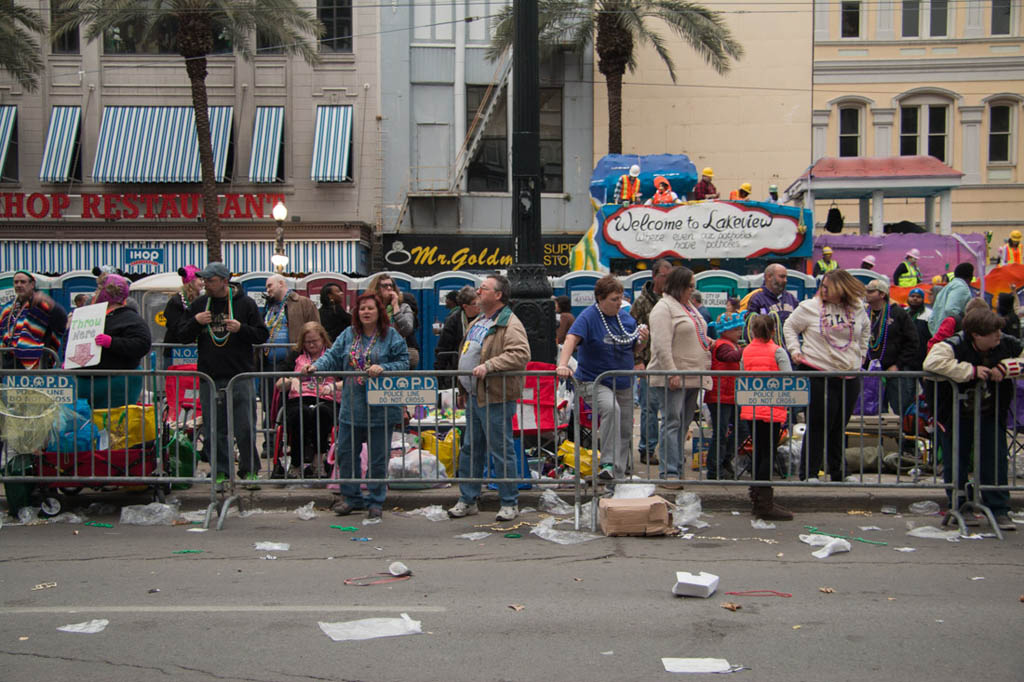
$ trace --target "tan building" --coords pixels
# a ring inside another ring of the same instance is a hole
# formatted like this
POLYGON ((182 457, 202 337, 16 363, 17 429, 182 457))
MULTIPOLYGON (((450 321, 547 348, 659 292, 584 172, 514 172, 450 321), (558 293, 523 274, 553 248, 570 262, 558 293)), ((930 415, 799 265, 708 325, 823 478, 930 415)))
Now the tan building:
MULTIPOLYGON (((677 38, 666 41, 676 62, 679 84, 673 85, 662 62, 650 47, 640 50, 638 71, 623 78, 623 151, 627 153, 686 152, 698 168, 713 166, 716 186, 724 196, 747 180, 754 185, 753 197, 762 198, 773 181, 783 190, 820 157, 932 155, 965 174, 959 188, 952 190, 952 225, 955 232, 994 231, 993 246, 1001 242, 1012 229, 1024 227, 1024 146, 1020 127, 1024 95, 1024 10, 1018 0, 921 0, 889 1, 843 0, 780 5, 749 4, 718 7, 747 54, 726 77, 718 76, 677 38)), ((595 157, 605 154, 607 135, 606 99, 603 76, 595 69, 595 157)), ((885 200, 885 222, 925 220, 924 198, 885 200)), ((858 230, 859 202, 839 202, 850 230, 858 230)), ((942 216, 938 205, 931 211, 933 230, 942 216)), ((824 207, 814 217, 822 224, 824 207)))
MULTIPOLYGON (((1000 244, 1010 231, 1024 226, 1024 159, 1020 128, 1024 88, 1024 18, 1017 0, 910 0, 887 2, 844 1, 814 5, 814 64, 812 157, 932 155, 965 175, 959 188, 952 191, 951 219, 954 232, 994 231, 992 245, 1000 244)), ((908 219, 921 224, 925 214, 924 199, 886 200, 885 223, 908 219)), ((840 207, 847 216, 858 216, 856 203, 840 207)), ((856 229, 856 219, 846 224, 856 229)))
MULTIPOLYGON (((174 52, 173 31, 157 31, 151 40, 136 39, 129 26, 89 43, 72 34, 55 44, 41 41, 45 69, 38 92, 24 92, 8 74, 0 72, 0 166, 0 272, 21 268, 56 274, 106 264, 140 272, 130 261, 161 260, 148 271, 171 271, 185 264, 207 262, 202 224, 196 221, 200 194, 198 158, 173 156, 194 143, 190 87, 182 58, 174 52)), ((320 44, 321 64, 312 67, 254 39, 259 52, 247 62, 224 45, 208 59, 207 87, 221 206, 224 260, 235 272, 270 271, 276 226, 270 210, 280 200, 289 208, 284 238, 289 272, 368 272, 370 244, 382 201, 377 27, 380 13, 375 6, 356 7, 348 0, 304 0, 299 3, 318 15, 328 30, 320 44)), ((48 21, 51 3, 32 0, 22 3, 39 10, 48 21)))

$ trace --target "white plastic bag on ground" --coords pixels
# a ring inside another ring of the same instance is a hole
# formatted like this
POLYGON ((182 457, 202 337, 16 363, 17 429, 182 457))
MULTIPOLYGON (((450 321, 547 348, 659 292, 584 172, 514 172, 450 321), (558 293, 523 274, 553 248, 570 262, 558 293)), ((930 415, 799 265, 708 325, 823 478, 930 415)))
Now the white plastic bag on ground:
POLYGON ((145 505, 131 505, 121 508, 120 524, 151 526, 158 525, 172 525, 174 521, 182 519, 179 509, 176 505, 155 502, 145 505))
POLYGON ((951 541, 959 541, 960 535, 960 531, 956 529, 952 530, 945 530, 932 526, 921 526, 912 529, 907 532, 908 536, 927 539, 937 539, 951 541))
POLYGON ((317 514, 314 508, 315 501, 312 501, 300 507, 295 510, 296 515, 302 520, 311 520, 317 517, 317 514))
POLYGON ((751 527, 754 529, 763 530, 776 529, 776 525, 773 523, 769 523, 761 519, 752 519, 751 522, 751 527))
POLYGON ((492 535, 492 533, 486 532, 472 532, 458 535, 454 536, 459 539, 464 539, 472 541, 477 541, 482 540, 492 535))
POLYGON ((420 508, 408 512, 409 515, 421 515, 432 521, 446 521, 450 519, 447 513, 441 505, 432 505, 420 508))
POLYGON ((832 554, 851 551, 851 545, 847 540, 819 534, 802 534, 798 536, 801 541, 814 547, 821 547, 817 551, 812 552, 812 556, 821 559, 828 557, 832 554))
POLYGON ((547 489, 541 495, 539 505, 540 510, 547 513, 559 515, 570 515, 574 513, 574 507, 560 498, 554 490, 547 489))
POLYGON ((408 614, 402 613, 400 618, 373 618, 333 623, 319 622, 320 629, 334 641, 356 641, 376 638, 418 634, 422 633, 421 622, 411 619, 408 614))
POLYGON ((59 523, 80 524, 85 522, 85 517, 75 513, 69 512, 65 512, 49 519, 49 523, 59 523))
POLYGON ((673 515, 673 522, 676 527, 687 527, 692 525, 696 528, 704 528, 710 524, 699 519, 702 513, 700 497, 696 493, 690 492, 684 492, 677 495, 675 503, 676 506, 673 515))
POLYGON ((564 545, 572 545, 600 538, 604 536, 582 531, 554 529, 554 525, 560 522, 552 516, 543 520, 534 528, 530 532, 543 539, 564 545))
POLYGON ((260 551, 290 551, 290 544, 273 542, 262 541, 254 543, 253 549, 260 551))
POLYGON ((654 495, 657 487, 653 484, 627 483, 629 484, 620 484, 616 485, 612 497, 616 499, 625 499, 646 498, 654 495))
POLYGON ((909 510, 911 513, 925 515, 931 515, 938 514, 940 510, 939 505, 933 501, 919 501, 909 505, 909 510))
POLYGON ((58 631, 64 632, 86 634, 93 634, 101 632, 108 626, 110 620, 104 619, 94 619, 89 621, 73 624, 65 625, 57 628, 58 631))

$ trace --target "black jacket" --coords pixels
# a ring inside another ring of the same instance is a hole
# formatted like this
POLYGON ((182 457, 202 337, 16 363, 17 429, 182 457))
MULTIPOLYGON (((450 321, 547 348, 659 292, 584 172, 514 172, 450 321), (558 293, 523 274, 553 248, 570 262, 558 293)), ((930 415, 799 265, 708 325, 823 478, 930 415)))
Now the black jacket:
POLYGON ((319 310, 320 320, 326 331, 332 343, 347 327, 351 325, 351 315, 340 306, 335 303, 331 303, 322 305, 319 310))
MULTIPOLYGON (((175 293, 168 300, 163 311, 166 329, 163 340, 164 344, 179 344, 183 342, 180 339, 180 328, 181 321, 187 310, 180 293, 175 293)), ((166 347, 163 352, 166 357, 172 357, 172 349, 166 347)))
MULTIPOLYGON (((981 397, 981 415, 995 417, 1001 428, 1005 428, 1008 413, 1012 405, 1015 391, 1015 383, 1013 379, 1005 379, 997 384, 990 381, 980 381, 976 379, 958 384, 960 394, 966 393, 966 399, 962 404, 961 418, 972 418, 974 408, 974 398, 981 397)), ((957 361, 969 363, 976 366, 994 367, 1004 360, 1019 357, 1024 351, 1024 344, 1018 339, 1003 332, 999 345, 986 353, 980 353, 966 337, 965 332, 961 331, 942 342, 953 346, 953 354, 957 361)), ((938 381, 937 419, 943 424, 952 427, 952 408, 957 402, 952 395, 950 381, 938 381)))
POLYGON ((889 311, 888 328, 884 342, 884 348, 880 344, 877 350, 869 350, 876 343, 876 328, 874 319, 872 319, 872 333, 867 360, 879 359, 883 371, 895 364, 899 370, 909 370, 913 368, 918 356, 918 333, 912 321, 903 308, 897 304, 889 304, 889 311))
POLYGON ((465 331, 463 322, 464 314, 462 307, 457 307, 451 311, 445 321, 436 346, 434 368, 438 370, 453 370, 458 368, 459 346, 464 336, 465 331))
POLYGON ((110 347, 101 349, 100 363, 94 369, 136 369, 141 361, 149 351, 152 343, 150 330, 141 316, 126 305, 107 314, 103 333, 111 337, 110 347))
POLYGON ((256 371, 253 345, 267 343, 269 332, 254 300, 248 297, 239 285, 230 283, 230 292, 233 317, 241 323, 239 331, 228 335, 222 345, 217 345, 210 331, 221 337, 227 332, 223 325, 228 313, 228 298, 211 298, 206 295, 201 296, 194 301, 179 325, 179 338, 182 343, 198 343, 198 371, 206 374, 215 379, 227 379, 240 373, 256 371), (199 325, 194 317, 205 310, 210 299, 210 311, 215 318, 210 325, 199 325))

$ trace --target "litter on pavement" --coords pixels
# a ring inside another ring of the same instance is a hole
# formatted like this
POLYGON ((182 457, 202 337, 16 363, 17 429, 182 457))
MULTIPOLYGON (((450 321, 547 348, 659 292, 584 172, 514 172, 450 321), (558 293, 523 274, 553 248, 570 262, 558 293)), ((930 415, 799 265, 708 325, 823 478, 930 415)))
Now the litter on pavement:
POLYGON ((673 673, 731 673, 744 669, 743 666, 737 666, 730 664, 728 660, 717 658, 662 658, 662 662, 666 672, 673 673))
POLYGON ((406 613, 402 613, 400 618, 372 618, 353 621, 331 623, 319 622, 320 629, 334 641, 356 641, 376 638, 418 634, 422 634, 421 622, 411 619, 406 613))
POLYGON ((290 547, 290 543, 282 543, 262 541, 254 543, 253 549, 260 551, 289 551, 290 547))
POLYGON ((73 624, 65 625, 57 628, 58 631, 72 633, 89 634, 93 634, 101 632, 108 626, 110 620, 104 619, 94 619, 89 621, 73 624))
POLYGON ((709 573, 703 571, 697 574, 681 571, 676 572, 676 583, 672 591, 673 595, 694 597, 707 598, 714 594, 719 584, 719 576, 709 573))

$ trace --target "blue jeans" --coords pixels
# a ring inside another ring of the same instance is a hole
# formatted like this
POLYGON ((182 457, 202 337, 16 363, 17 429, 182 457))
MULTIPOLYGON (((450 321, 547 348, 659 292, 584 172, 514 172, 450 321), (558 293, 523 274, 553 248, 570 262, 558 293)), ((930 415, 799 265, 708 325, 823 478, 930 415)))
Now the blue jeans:
POLYGON ((662 405, 662 392, 656 389, 652 390, 649 386, 647 378, 639 377, 637 383, 640 405, 640 433, 638 449, 641 454, 652 455, 655 451, 659 443, 660 423, 659 414, 663 412, 662 405))
MULTIPOLYGON (((362 479, 360 458, 361 446, 366 442, 368 455, 367 478, 383 479, 387 478, 387 467, 391 444, 393 425, 385 424, 355 425, 351 424, 339 424, 335 450, 335 459, 341 479, 362 479)), ((354 508, 375 507, 382 507, 386 499, 387 483, 366 483, 368 495, 365 499, 361 492, 361 484, 358 482, 340 483, 340 491, 346 502, 354 508)))
MULTIPOLYGON (((230 379, 215 379, 216 396, 211 395, 209 382, 201 381, 200 396, 201 407, 204 417, 202 428, 203 437, 207 448, 216 445, 216 473, 230 475, 234 458, 234 452, 229 441, 228 417, 226 389, 230 379), (216 439, 211 438, 210 429, 211 421, 207 416, 216 413, 217 429, 216 439)), ((253 383, 250 379, 233 382, 231 400, 234 440, 239 452, 238 467, 239 476, 243 477, 249 473, 258 473, 260 469, 260 460, 256 453, 253 435, 253 417, 255 410, 255 395, 253 383)))
POLYGON ((671 479, 682 478, 681 472, 684 461, 684 446, 687 430, 694 417, 700 392, 699 388, 685 388, 678 390, 672 390, 667 387, 668 376, 665 387, 654 387, 653 392, 662 393, 661 399, 664 406, 665 423, 659 458, 659 469, 662 477, 671 479))
MULTIPOLYGON (((516 402, 492 403, 480 407, 476 403, 476 396, 470 395, 467 400, 466 418, 467 424, 463 444, 459 454, 458 471, 459 478, 482 478, 486 463, 491 461, 494 477, 515 478, 517 474, 515 445, 512 433, 512 417, 515 412, 516 402)), ((502 506, 515 506, 518 501, 518 488, 517 483, 497 483, 502 506)), ((460 500, 467 504, 474 504, 480 496, 482 487, 481 483, 460 483, 460 500)))
POLYGON ((733 470, 733 459, 737 446, 737 435, 739 422, 736 418, 736 406, 732 404, 714 403, 708 403, 712 434, 707 459, 707 479, 718 478, 719 474, 730 474, 733 470))

